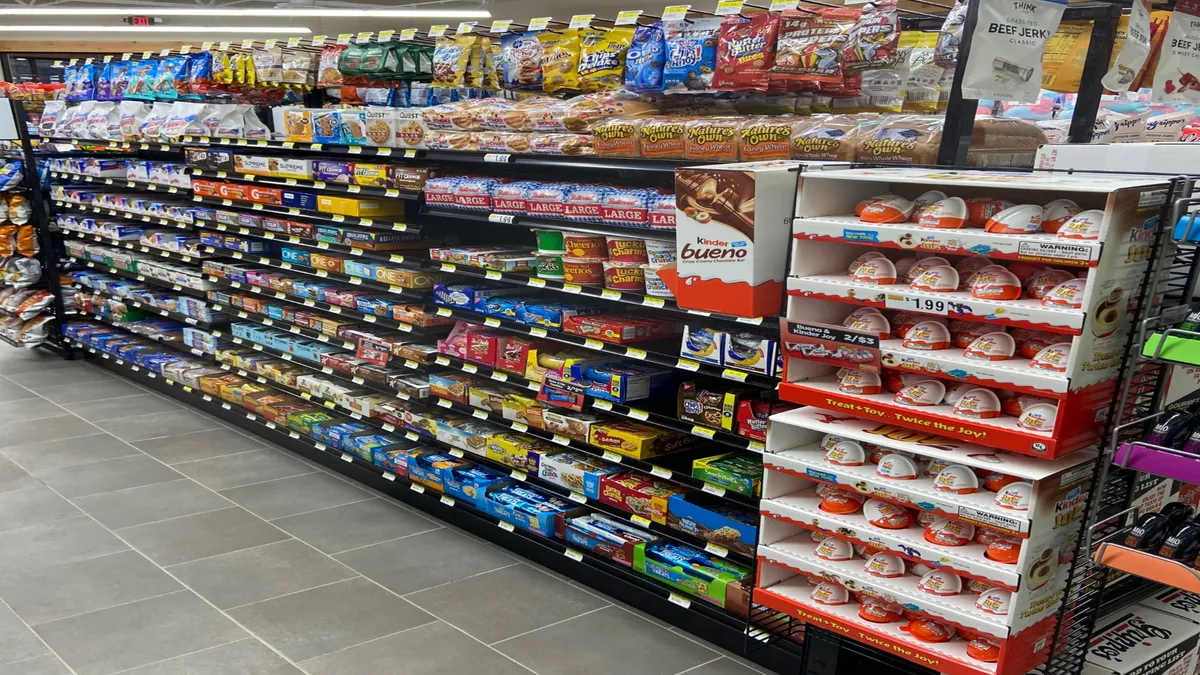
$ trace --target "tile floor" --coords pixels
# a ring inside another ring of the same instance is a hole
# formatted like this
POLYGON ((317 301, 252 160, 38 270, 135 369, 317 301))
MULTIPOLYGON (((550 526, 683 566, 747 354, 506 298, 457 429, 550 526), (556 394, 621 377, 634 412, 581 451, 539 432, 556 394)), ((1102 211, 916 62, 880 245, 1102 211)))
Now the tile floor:
POLYGON ((0 347, 0 663, 0 675, 359 675, 363 673, 438 674, 471 671, 500 675, 608 675, 619 652, 624 675, 756 675, 748 664, 484 542, 210 417, 83 362, 67 362, 45 352, 0 347))

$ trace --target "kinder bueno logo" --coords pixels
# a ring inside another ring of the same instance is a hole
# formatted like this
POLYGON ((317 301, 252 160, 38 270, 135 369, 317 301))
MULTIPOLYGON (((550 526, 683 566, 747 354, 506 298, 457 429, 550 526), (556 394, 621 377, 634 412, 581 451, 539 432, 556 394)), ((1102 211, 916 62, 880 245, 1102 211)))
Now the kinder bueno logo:
POLYGON ((710 239, 698 236, 694 242, 685 242, 680 255, 682 260, 741 260, 747 258, 749 253, 744 241, 736 242, 728 242, 717 239, 710 239))
POLYGON ((1129 619, 1113 627, 1091 642, 1089 652, 1096 657, 1121 664, 1126 653, 1140 646, 1150 646, 1154 639, 1164 640, 1172 637, 1172 632, 1164 628, 1149 623, 1142 617, 1131 615, 1129 619))

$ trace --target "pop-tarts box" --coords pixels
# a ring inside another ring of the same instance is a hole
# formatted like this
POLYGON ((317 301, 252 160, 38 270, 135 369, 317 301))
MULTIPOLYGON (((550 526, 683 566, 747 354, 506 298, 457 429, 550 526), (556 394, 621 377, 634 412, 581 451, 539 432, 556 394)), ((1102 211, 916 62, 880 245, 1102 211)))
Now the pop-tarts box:
POLYGON ((1140 605, 1133 605, 1117 611, 1099 620, 1088 643, 1082 675, 1194 675, 1200 645, 1200 625, 1188 619, 1140 605))

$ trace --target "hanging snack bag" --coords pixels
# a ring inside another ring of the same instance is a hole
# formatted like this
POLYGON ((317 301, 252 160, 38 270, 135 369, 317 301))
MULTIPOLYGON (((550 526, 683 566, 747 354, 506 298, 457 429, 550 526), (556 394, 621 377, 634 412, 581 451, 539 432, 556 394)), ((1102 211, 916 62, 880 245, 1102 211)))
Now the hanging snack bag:
POLYGON ((161 60, 153 78, 153 88, 151 94, 155 100, 170 101, 176 100, 186 92, 188 59, 185 55, 161 60))
POLYGON ((95 99, 99 101, 113 101, 111 86, 115 65, 112 61, 99 65, 97 73, 95 88, 95 99))
POLYGON ((665 58, 665 39, 661 21, 637 27, 626 60, 624 88, 637 93, 660 93, 663 88, 663 70, 665 58))
POLYGON ((121 61, 115 71, 111 87, 113 99, 120 101, 124 99, 129 88, 132 78, 140 67, 141 61, 121 61))
POLYGON ((541 64, 542 48, 536 31, 505 33, 501 38, 501 47, 503 68, 502 83, 505 89, 540 89, 542 84, 542 68, 541 64))
POLYGON ((156 141, 160 139, 164 128, 172 110, 172 104, 167 102, 155 102, 151 107, 139 132, 141 139, 149 141, 156 141))
POLYGON ((775 62, 771 74, 773 80, 777 77, 787 80, 809 84, 841 82, 843 49, 850 31, 862 11, 855 8, 832 8, 820 7, 814 13, 794 11, 783 12, 779 30, 775 62))
POLYGON ((901 34, 900 43, 901 50, 908 49, 907 68, 907 77, 903 86, 904 94, 903 112, 926 114, 936 113, 940 92, 940 82, 944 69, 936 63, 934 57, 939 33, 915 31, 905 31, 901 34))
POLYGON ((126 100, 130 99, 145 101, 153 101, 156 96, 155 92, 160 73, 166 66, 166 60, 144 60, 139 62, 128 73, 128 83, 123 96, 126 100))
POLYGON ((848 71, 859 72, 883 68, 894 68, 898 61, 898 46, 900 34, 899 22, 895 0, 880 0, 876 2, 864 5, 862 13, 849 32, 843 51, 843 68, 848 71))
POLYGON ((629 26, 622 26, 604 30, 591 31, 583 37, 578 72, 582 89, 586 91, 599 91, 619 89, 622 83, 622 77, 627 58, 627 53, 631 46, 634 34, 634 28, 629 26))
POLYGON ((723 20, 718 17, 692 20, 669 21, 664 24, 666 58, 663 74, 665 94, 689 94, 713 92, 713 77, 716 65, 717 37, 723 20))
POLYGON ((1042 80, 1042 62, 1045 43, 1057 30, 1066 4, 1045 0, 1031 0, 1027 2, 1013 2, 1009 0, 981 0, 978 11, 979 15, 972 37, 970 53, 962 67, 962 97, 972 99, 986 99, 1024 103, 1037 103, 1042 80))
POLYGON ((346 45, 334 45, 324 46, 319 61, 317 87, 339 87, 345 82, 342 71, 338 67, 340 55, 347 49, 346 45))
POLYGON ((76 90, 76 100, 94 100, 96 91, 95 86, 97 75, 97 66, 94 64, 86 64, 80 67, 76 90))
POLYGON ((597 32, 593 29, 566 29, 557 36, 557 40, 543 42, 542 62, 543 80, 543 90, 550 93, 562 90, 578 90, 580 86, 579 67, 583 39, 585 35, 590 37, 597 32))
POLYGON ((955 5, 947 14, 937 38, 934 54, 934 63, 945 69, 952 69, 956 67, 961 36, 968 9, 967 0, 956 0, 955 5))
POLYGON ((1150 27, 1150 10, 1147 0, 1133 0, 1124 42, 1121 46, 1120 52, 1103 78, 1102 83, 1106 89, 1116 92, 1124 92, 1128 90, 1145 64, 1150 51, 1151 34, 1150 27))
POLYGON ((768 91, 768 76, 774 64, 777 38, 780 21, 780 14, 764 12, 748 16, 732 15, 723 18, 717 49, 717 66, 713 81, 714 87, 719 90, 734 91, 768 91))
POLYGON ((257 81, 261 84, 274 84, 282 81, 282 49, 276 48, 269 49, 252 49, 251 56, 257 81))
POLYGON ((119 123, 122 140, 128 141, 141 140, 141 129, 150 110, 150 105, 136 100, 126 100, 119 103, 120 119, 119 123))
MULTIPOLYGON (((433 57, 433 85, 441 87, 463 87, 466 72, 470 57, 470 50, 475 38, 469 35, 452 38, 443 37, 438 38, 433 57)), ((345 63, 343 62, 342 72, 348 74, 345 63)))
POLYGON ((1200 104, 1200 4, 1193 2, 1179 2, 1173 11, 1161 49, 1159 60, 1155 71, 1152 95, 1153 102, 1200 104))

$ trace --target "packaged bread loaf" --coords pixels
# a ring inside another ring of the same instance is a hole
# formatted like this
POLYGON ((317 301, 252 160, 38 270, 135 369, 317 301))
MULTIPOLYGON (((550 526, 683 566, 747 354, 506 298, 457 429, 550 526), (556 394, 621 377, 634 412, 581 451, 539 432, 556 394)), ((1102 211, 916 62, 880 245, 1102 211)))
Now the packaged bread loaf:
POLYGON ((649 159, 685 159, 685 144, 684 139, 687 120, 679 117, 651 117, 644 120, 639 131, 639 146, 641 157, 649 159))
POLYGON ((593 146, 596 155, 603 156, 633 158, 640 157, 640 152, 638 144, 639 131, 643 118, 613 117, 598 123, 592 128, 593 146))
POLYGON ((1046 135, 1036 124, 1025 120, 982 117, 975 120, 966 163, 971 166, 1014 167, 1032 167, 1038 147, 1048 142, 1046 135))
POLYGON ((889 117, 871 132, 860 137, 856 157, 858 161, 917 165, 931 165, 936 162, 942 133, 944 117, 915 116, 889 117))
POLYGON ((791 158, 790 139, 793 119, 786 117, 759 117, 744 122, 739 129, 739 156, 742 161, 759 161, 791 158))
POLYGON ((713 162, 735 162, 738 158, 739 130, 746 119, 737 117, 715 117, 691 120, 685 124, 684 153, 686 159, 713 162))
POLYGON ((802 120, 794 123, 791 136, 791 156, 794 159, 840 161, 855 161, 857 138, 863 120, 852 115, 826 115, 814 121, 802 120))

